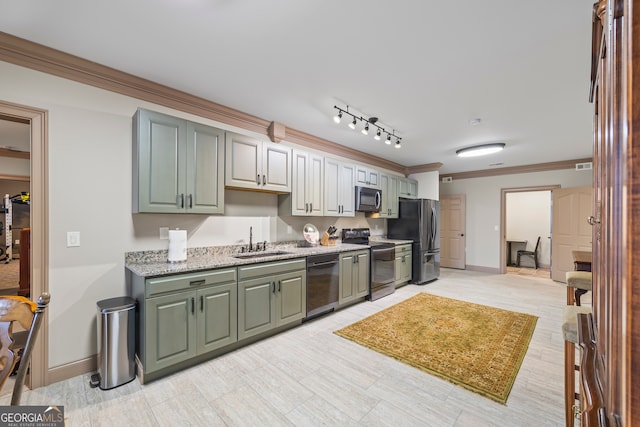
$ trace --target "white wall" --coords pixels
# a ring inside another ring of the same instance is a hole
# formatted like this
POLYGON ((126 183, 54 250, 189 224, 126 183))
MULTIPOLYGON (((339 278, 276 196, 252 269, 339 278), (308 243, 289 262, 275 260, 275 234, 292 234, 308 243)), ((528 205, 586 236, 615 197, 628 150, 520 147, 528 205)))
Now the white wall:
MULTIPOLYGON (((47 110, 49 114, 48 135, 49 241, 49 289, 52 296, 49 312, 49 368, 55 367, 87 358, 96 353, 96 301, 126 294, 124 259, 125 252, 143 250, 167 249, 167 241, 159 239, 159 227, 182 228, 188 231, 188 247, 235 244, 249 241, 249 226, 254 228, 254 241, 300 240, 302 224, 312 222, 322 231, 334 223, 338 228, 370 226, 376 234, 384 234, 385 220, 365 218, 362 213, 353 218, 277 218, 277 195, 236 191, 225 191, 225 216, 143 214, 131 214, 132 140, 132 117, 138 106, 225 129, 248 134, 252 133, 237 128, 10 64, 0 61, 0 98, 4 101, 47 110), (81 232, 81 247, 66 248, 67 231, 81 232)), ((26 175, 23 168, 13 174, 26 175)))
MULTIPOLYGON (((526 250, 534 251, 538 236, 541 236, 538 258, 539 265, 550 266, 551 207, 551 191, 542 191, 507 193, 505 206, 506 240, 527 241, 526 250)), ((527 257, 527 265, 523 261, 523 265, 532 266, 531 257, 527 257)), ((511 258, 515 262, 515 247, 511 258)))
POLYGON ((553 171, 506 175, 470 179, 456 180, 450 183, 440 183, 440 195, 466 194, 466 264, 469 266, 500 269, 500 198, 502 189, 535 186, 558 185, 565 187, 588 186, 592 184, 592 171, 559 170, 553 171))

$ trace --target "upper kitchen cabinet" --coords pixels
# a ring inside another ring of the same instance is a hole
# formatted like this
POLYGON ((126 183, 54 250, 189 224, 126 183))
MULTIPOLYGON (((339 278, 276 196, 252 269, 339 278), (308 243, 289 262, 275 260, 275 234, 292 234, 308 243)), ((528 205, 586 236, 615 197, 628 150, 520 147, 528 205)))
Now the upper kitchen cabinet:
POLYGON ((133 198, 132 209, 134 213, 177 213, 216 214, 224 212, 224 131, 163 114, 142 109, 138 109, 133 119, 133 198))
POLYGON ((324 157, 316 154, 294 149, 293 152, 292 183, 291 194, 279 195, 279 212, 284 215, 301 216, 323 216, 323 209, 324 161, 324 157))
POLYGON ((356 170, 355 185, 378 189, 380 189, 380 172, 375 169, 361 165, 357 165, 356 170))
POLYGON ((324 179, 324 216, 340 216, 351 217, 355 216, 355 165, 330 158, 325 158, 324 179))
POLYGON ((382 195, 381 209, 378 215, 381 218, 398 218, 399 207, 398 192, 400 176, 382 173, 380 175, 382 195))
POLYGON ((226 163, 225 186, 230 188, 279 193, 289 193, 291 189, 291 178, 292 150, 279 144, 262 141, 248 136, 227 132, 226 137, 226 163))
POLYGON ((418 181, 411 179, 402 177, 400 178, 398 195, 405 198, 418 198, 418 181))

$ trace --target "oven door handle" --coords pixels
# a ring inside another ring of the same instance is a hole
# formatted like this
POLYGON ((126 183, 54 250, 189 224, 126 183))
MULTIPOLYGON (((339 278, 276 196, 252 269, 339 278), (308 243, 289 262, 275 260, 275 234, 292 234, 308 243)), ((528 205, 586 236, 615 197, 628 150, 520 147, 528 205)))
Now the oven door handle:
POLYGON ((307 265, 309 269, 317 267, 330 265, 334 265, 338 264, 338 261, 327 261, 329 262, 324 262, 307 265))

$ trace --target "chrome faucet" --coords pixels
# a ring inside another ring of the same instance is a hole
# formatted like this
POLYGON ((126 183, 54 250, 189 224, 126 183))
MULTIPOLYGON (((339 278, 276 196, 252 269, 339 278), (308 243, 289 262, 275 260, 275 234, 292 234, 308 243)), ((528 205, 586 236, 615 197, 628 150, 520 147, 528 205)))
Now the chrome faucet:
POLYGON ((250 226, 250 235, 249 246, 248 250, 249 252, 253 251, 252 236, 252 226, 250 226))

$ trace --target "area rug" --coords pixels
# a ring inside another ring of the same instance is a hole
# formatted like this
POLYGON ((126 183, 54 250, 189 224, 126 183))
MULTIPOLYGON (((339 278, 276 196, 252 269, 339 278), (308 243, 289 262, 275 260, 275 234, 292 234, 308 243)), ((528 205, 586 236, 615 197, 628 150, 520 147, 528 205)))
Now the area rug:
POLYGON ((505 404, 525 355, 537 321, 535 316, 423 293, 421 293, 335 332, 338 335, 439 377, 496 401, 505 404))

